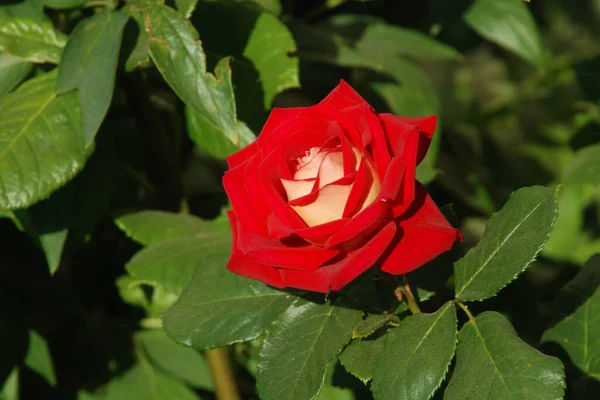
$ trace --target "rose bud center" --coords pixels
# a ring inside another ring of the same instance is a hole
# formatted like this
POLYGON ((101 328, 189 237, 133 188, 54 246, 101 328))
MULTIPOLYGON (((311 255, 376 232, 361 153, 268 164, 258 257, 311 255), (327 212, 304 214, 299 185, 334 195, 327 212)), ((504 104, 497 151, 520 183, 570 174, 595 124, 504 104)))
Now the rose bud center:
POLYGON ((292 209, 311 227, 354 215, 363 210, 375 200, 380 191, 380 182, 372 163, 355 147, 345 153, 339 145, 332 147, 312 147, 301 156, 290 161, 293 174, 293 180, 280 179, 287 194, 287 199, 292 209), (353 208, 352 215, 344 215, 348 212, 347 203, 354 190, 360 190, 360 204, 356 204, 353 208), (367 175, 366 184, 355 188, 356 177, 360 168, 364 169, 362 173, 367 175))

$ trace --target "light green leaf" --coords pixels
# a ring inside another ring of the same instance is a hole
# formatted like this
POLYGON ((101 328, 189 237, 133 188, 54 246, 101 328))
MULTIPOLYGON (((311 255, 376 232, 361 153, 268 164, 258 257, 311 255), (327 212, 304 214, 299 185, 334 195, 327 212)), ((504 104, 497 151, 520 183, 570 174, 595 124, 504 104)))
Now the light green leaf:
POLYGON ((264 12, 258 16, 243 53, 243 55, 252 61, 259 74, 264 93, 264 108, 269 110, 276 95, 284 90, 300 86, 299 77, 299 63, 298 58, 289 56, 289 54, 296 51, 296 47, 293 37, 286 27, 272 14, 264 12))
POLYGON ((561 182, 567 185, 587 184, 592 185, 600 185, 600 161, 600 144, 595 144, 583 148, 576 153, 571 162, 564 171, 561 178, 561 182))
POLYGON ((151 364, 146 360, 142 358, 139 362, 122 376, 110 382, 106 388, 105 400, 199 400, 199 397, 182 382, 163 373, 153 368, 151 364))
POLYGON ((562 363, 558 359, 546 355, 531 347, 520 339, 509 321, 499 313, 488 311, 467 322, 460 331, 458 344, 456 365, 443 399, 454 400, 475 399, 498 400, 512 399, 527 400, 558 400, 563 399, 565 383, 562 363))
POLYGON ((600 318, 597 318, 600 314, 600 255, 596 255, 590 259, 578 274, 560 292, 556 302, 556 308, 559 312, 558 321, 543 334, 542 341, 547 342, 555 342, 564 348, 570 359, 577 367, 590 376, 600 381, 600 318))
POLYGON ((274 319, 291 303, 292 299, 287 293, 273 289, 262 283, 233 274, 225 266, 229 256, 228 252, 220 255, 208 256, 198 260, 201 265, 196 271, 191 281, 178 300, 164 315, 164 329, 169 336, 180 343, 200 349, 219 347, 233 343, 251 340, 261 335, 271 324, 274 319))
POLYGON ((10 374, 6 379, 3 384, 3 385, 0 389, 0 400, 19 400, 19 368, 14 368, 10 374))
POLYGON ((189 21, 183 16, 171 8, 162 6, 150 6, 145 9, 146 19, 146 29, 150 36, 150 53, 153 60, 166 81, 183 101, 194 109, 212 125, 235 144, 239 143, 235 101, 231 79, 231 70, 229 64, 229 59, 223 59, 216 66, 214 75, 206 71, 206 60, 198 34, 189 21))
POLYGON ((56 379, 51 356, 46 340, 35 331, 30 329, 29 334, 29 347, 24 363, 31 369, 40 375, 52 386, 56 386, 56 379))
POLYGON ((208 238, 192 237, 166 241, 145 248, 138 252, 125 266, 126 270, 135 278, 153 285, 157 284, 175 294, 179 295, 191 279, 196 267, 201 266, 206 257, 217 254, 229 254, 231 246, 230 237, 225 235, 208 238))
POLYGON ((200 116, 195 110, 186 105, 185 110, 188 132, 192 140, 201 148, 208 152, 211 156, 222 159, 246 146, 254 141, 256 137, 243 121, 238 121, 238 127, 239 141, 237 146, 224 136, 212 125, 205 119, 200 116))
POLYGON ((32 68, 32 64, 7 55, 0 55, 0 97, 1 97, 13 90, 29 73, 32 68))
POLYGON ((177 9, 180 13, 184 15, 185 18, 190 18, 190 17, 195 9, 197 4, 199 0, 175 0, 175 5, 177 9))
POLYGON ((78 103, 74 94, 56 95, 54 89, 56 82, 56 73, 49 73, 26 82, 13 93, 7 95, 0 100, 0 180, 4 183, 0 188, 0 209, 13 209, 26 207, 44 198, 71 179, 83 167, 89 149, 85 148, 78 103))
POLYGON ((383 354, 376 363, 373 375, 372 389, 376 399, 395 399, 399 397, 417 400, 431 398, 443 380, 454 355, 457 336, 457 322, 455 310, 452 302, 448 302, 433 314, 418 314, 410 316, 403 320, 399 327, 388 332, 383 354))
POLYGON ((361 380, 365 384, 373 378, 373 373, 376 363, 383 356, 386 334, 373 339, 353 340, 343 351, 340 356, 340 362, 349 373, 361 380))
POLYGON ((186 215, 161 211, 147 210, 126 214, 119 217, 115 220, 116 225, 131 238, 137 242, 145 246, 149 246, 170 240, 181 239, 187 239, 193 237, 200 239, 207 239, 216 235, 220 236, 220 232, 215 232, 212 223, 190 215, 186 215))
POLYGON ((105 11, 91 17, 81 20, 72 32, 60 62, 56 93, 63 93, 76 89, 81 108, 83 128, 87 146, 92 142, 109 108, 113 94, 118 56, 124 27, 128 19, 127 15, 119 11, 105 11))
MULTIPOLYGON (((249 0, 254 3, 255 3, 261 7, 261 8, 274 14, 278 15, 280 14, 282 10, 282 6, 281 5, 280 0, 249 0)), ((244 2, 248 0, 246 0, 236 0, 236 2, 244 2)))
POLYGON ((7 55, 26 61, 38 63, 43 63, 48 62, 56 64, 60 61, 61 54, 66 43, 66 35, 54 29, 52 23, 25 17, 15 17, 0 22, 0 49, 7 55))
POLYGON ((184 381, 194 387, 211 391, 213 388, 210 372, 206 361, 199 352, 194 349, 178 344, 171 339, 161 330, 148 330, 136 332, 136 337, 143 343, 145 351, 149 359, 153 364, 164 372, 184 381))
POLYGON ((537 67, 545 65, 546 57, 538 29, 534 19, 529 10, 527 4, 520 0, 476 0, 464 15, 465 22, 480 35, 486 39, 499 45, 513 52, 537 67))
POLYGON ((257 388, 262 400, 283 400, 312 399, 316 397, 322 388, 328 363, 334 359, 351 339, 353 327, 361 320, 361 311, 330 304, 319 304, 299 300, 279 316, 267 333, 259 357, 259 370, 257 378, 257 388))
POLYGON ((548 239, 557 215, 556 189, 536 186, 519 189, 513 193, 502 209, 491 217, 486 226, 486 230, 482 240, 461 259, 454 264, 456 299, 466 301, 483 300, 493 296, 513 280, 534 261, 538 253, 548 239))
POLYGON ((389 56, 398 55, 405 55, 420 59, 445 60, 458 60, 463 57, 457 50, 418 31, 388 24, 375 22, 366 24, 365 29, 361 37, 356 44, 357 51, 365 53, 371 52, 375 47, 379 53, 389 56))
POLYGON ((55 9, 59 10, 79 7, 84 4, 85 0, 43 0, 44 6, 51 9, 55 9))

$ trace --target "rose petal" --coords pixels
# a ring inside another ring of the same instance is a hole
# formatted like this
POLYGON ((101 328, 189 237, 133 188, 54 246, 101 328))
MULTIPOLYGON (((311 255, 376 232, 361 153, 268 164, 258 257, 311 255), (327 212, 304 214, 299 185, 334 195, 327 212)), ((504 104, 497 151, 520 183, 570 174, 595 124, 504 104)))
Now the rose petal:
POLYGON ((375 202, 359 213, 351 219, 337 232, 332 235, 323 245, 327 248, 332 247, 344 242, 353 241, 357 245, 361 238, 369 235, 381 225, 386 219, 391 220, 392 216, 389 203, 380 200, 375 202))
POLYGON ((396 156, 403 154, 403 144, 405 135, 415 128, 419 132, 418 137, 418 148, 416 161, 416 165, 420 164, 427 152, 436 128, 437 121, 437 117, 433 116, 421 118, 412 118, 400 117, 389 114, 379 114, 391 144, 392 150, 396 156))
POLYGON ((244 230, 242 226, 239 226, 237 248, 242 254, 251 256, 252 259, 257 260, 266 265, 272 265, 278 268, 285 268, 307 270, 314 270, 338 254, 340 250, 328 249, 315 246, 309 244, 297 246, 289 246, 263 236, 257 235, 251 232, 244 230))
POLYGON ((258 151, 259 147, 256 141, 238 151, 226 157, 229 168, 233 168, 238 165, 242 163, 254 155, 258 151))
POLYGON ((416 197, 412 205, 398 221, 399 226, 403 233, 396 238, 388 250, 388 254, 383 256, 382 270, 394 274, 404 274, 418 268, 451 248, 454 242, 460 238, 460 232, 451 226, 421 184, 417 184, 416 197))
POLYGON ((371 204, 377 198, 380 193, 381 187, 376 171, 368 157, 361 158, 362 159, 357 171, 355 181, 353 185, 347 201, 342 216, 348 217, 363 210, 371 204))
POLYGON ((367 243, 363 246, 348 254, 342 259, 332 264, 324 266, 313 272, 294 270, 281 270, 280 272, 285 286, 325 293, 341 289, 368 269, 372 267, 380 256, 386 249, 396 233, 396 226, 394 222, 390 222, 367 243))
POLYGON ((301 206, 290 206, 305 222, 309 226, 315 226, 343 218, 343 211, 351 190, 351 185, 342 185, 330 184, 319 190, 317 199, 313 202, 309 204, 301 206))
POLYGON ((242 254, 237 247, 238 241, 238 235, 240 226, 235 214, 231 209, 227 213, 232 230, 233 243, 232 246, 232 254, 228 262, 226 267, 232 272, 245 277, 258 280, 275 287, 280 288, 284 287, 281 275, 278 269, 264 264, 242 254))
POLYGON ((351 86, 342 79, 341 78, 339 85, 330 92, 328 96, 319 103, 319 105, 327 105, 335 108, 339 110, 360 104, 368 104, 351 86))

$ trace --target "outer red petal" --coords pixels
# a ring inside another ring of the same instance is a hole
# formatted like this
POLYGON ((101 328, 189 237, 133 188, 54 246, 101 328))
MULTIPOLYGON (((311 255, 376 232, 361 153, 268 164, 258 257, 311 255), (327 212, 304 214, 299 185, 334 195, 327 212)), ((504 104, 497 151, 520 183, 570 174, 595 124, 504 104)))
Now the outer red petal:
POLYGON ((390 222, 369 241, 364 246, 350 253, 344 258, 337 262, 322 267, 313 272, 293 270, 281 270, 284 286, 291 287, 325 293, 332 291, 339 290, 345 286, 368 269, 372 267, 380 256, 386 249, 396 233, 396 226, 394 222, 390 222))
POLYGON ((420 118, 413 118, 401 117, 390 114, 379 114, 392 146, 394 141, 402 140, 402 136, 406 134, 409 131, 416 128, 419 132, 418 137, 418 147, 416 163, 417 165, 421 163, 427 152, 436 128, 437 120, 437 116, 432 116, 420 118))
POLYGON ((341 79, 339 85, 330 92, 328 96, 319 103, 319 105, 328 105, 340 110, 360 104, 368 104, 350 85, 341 79))
POLYGON ((404 274, 416 269, 435 258, 442 253, 450 249, 455 241, 460 239, 460 232, 451 226, 421 184, 417 184, 416 197, 412 205, 402 216, 398 222, 403 234, 398 236, 390 246, 387 253, 383 258, 382 270, 394 274, 404 274))
POLYGON ((391 219, 390 206, 386 201, 376 200, 374 202, 347 222, 340 230, 332 235, 325 243, 325 247, 332 247, 344 242, 352 241, 354 245, 358 245, 362 238, 371 234, 387 219, 391 219))
POLYGON ((229 168, 233 168, 237 166, 247 160, 255 154, 259 147, 256 141, 250 144, 237 152, 230 155, 226 157, 229 168))
POLYGON ((243 255, 237 247, 238 243, 239 223, 234 212, 230 210, 227 213, 232 230, 233 241, 231 257, 226 267, 232 272, 245 277, 258 280, 275 287, 280 288, 284 287, 281 275, 278 269, 264 264, 255 260, 248 256, 243 255))

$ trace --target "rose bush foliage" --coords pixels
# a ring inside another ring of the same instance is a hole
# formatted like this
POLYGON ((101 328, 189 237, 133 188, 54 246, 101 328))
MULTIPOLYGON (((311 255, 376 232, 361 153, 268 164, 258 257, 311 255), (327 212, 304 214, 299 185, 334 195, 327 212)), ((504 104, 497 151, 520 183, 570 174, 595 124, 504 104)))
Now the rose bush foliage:
POLYGON ((460 235, 448 222, 424 188, 415 178, 417 165, 423 160, 435 131, 437 117, 407 118, 385 113, 379 114, 355 91, 345 82, 341 82, 327 97, 315 106, 283 109, 274 109, 256 141, 226 159, 230 167, 222 180, 233 207, 228 213, 234 237, 232 255, 227 267, 235 273, 262 281, 278 288, 289 287, 324 292, 339 290, 376 263, 380 263, 383 271, 393 274, 405 274, 421 266, 451 248, 460 235))

